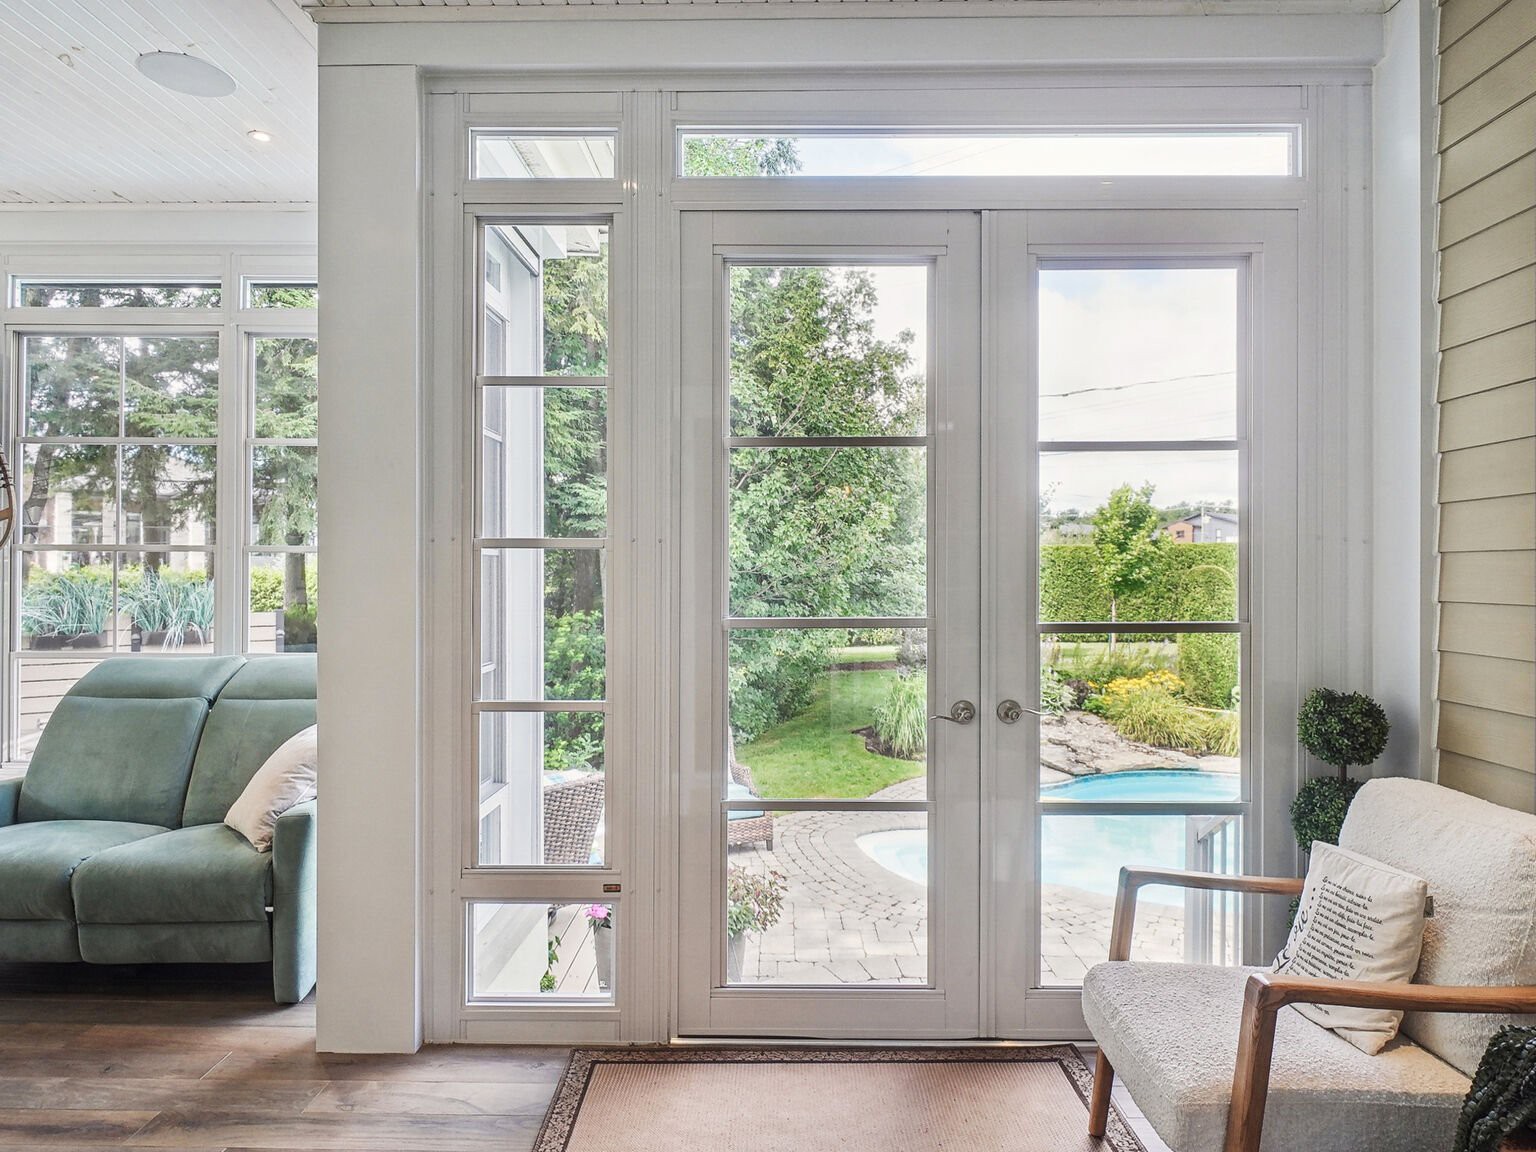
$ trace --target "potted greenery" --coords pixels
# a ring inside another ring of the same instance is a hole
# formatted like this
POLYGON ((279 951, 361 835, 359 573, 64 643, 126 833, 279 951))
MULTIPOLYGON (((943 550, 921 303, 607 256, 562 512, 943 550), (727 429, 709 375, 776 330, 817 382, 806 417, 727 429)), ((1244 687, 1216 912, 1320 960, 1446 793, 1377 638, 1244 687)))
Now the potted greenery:
POLYGON ((585 914, 592 927, 596 959, 596 968, 599 990, 611 990, 613 983, 614 959, 613 918, 611 906, 597 903, 586 905, 585 914))
POLYGON ((1326 688, 1314 690, 1305 700, 1298 715, 1298 734, 1303 747, 1314 757, 1337 768, 1337 776, 1313 778, 1304 783, 1291 807, 1292 828, 1302 849, 1307 851, 1315 840, 1336 845, 1348 807, 1363 782, 1348 778, 1350 767, 1370 765, 1382 754, 1387 744, 1390 724, 1381 706, 1362 693, 1342 693, 1326 688))
POLYGON ((557 986, 557 980, 554 971, 559 962, 558 950, 561 943, 561 937, 557 935, 551 935, 547 942, 546 968, 539 981, 539 992, 544 993, 551 993, 555 991, 557 986))
POLYGON ((317 650, 317 607, 311 603, 289 605, 277 614, 278 634, 280 638, 280 650, 287 652, 313 652, 317 650))
POLYGON ((31 638, 30 648, 39 649, 58 649, 67 645, 79 648, 98 648, 104 646, 106 628, 111 613, 112 589, 109 581, 82 573, 58 575, 29 585, 23 598, 21 622, 23 632, 31 638))
POLYGON ((760 875, 739 866, 731 866, 727 873, 727 913, 726 917, 728 936, 727 967, 727 981, 732 983, 741 981, 744 966, 746 933, 750 931, 764 932, 780 919, 785 891, 782 874, 770 869, 766 875, 760 875))

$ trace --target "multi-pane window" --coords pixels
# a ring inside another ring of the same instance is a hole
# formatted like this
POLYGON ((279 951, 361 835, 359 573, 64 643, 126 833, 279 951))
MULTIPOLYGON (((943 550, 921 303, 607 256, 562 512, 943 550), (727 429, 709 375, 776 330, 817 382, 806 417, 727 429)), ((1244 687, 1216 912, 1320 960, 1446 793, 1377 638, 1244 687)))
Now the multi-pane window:
POLYGON ((175 654, 275 649, 273 615, 297 603, 309 616, 307 643, 313 647, 316 426, 312 283, 285 282, 273 297, 300 309, 272 325, 281 334, 249 336, 222 281, 40 280, 17 280, 11 294, 16 309, 50 309, 45 326, 27 319, 10 333, 17 513, 6 756, 28 757, 60 696, 104 654, 175 654), (224 608, 229 589, 246 582, 248 543, 250 629, 235 626, 236 612, 224 608), (251 414, 249 453, 231 439, 234 411, 251 414), (227 509, 245 506, 251 526, 227 520, 227 509), (248 347, 249 358, 232 371, 230 351, 248 347), (94 313, 101 308, 122 312, 108 327, 94 313), (264 633, 257 608, 271 601, 264 633))

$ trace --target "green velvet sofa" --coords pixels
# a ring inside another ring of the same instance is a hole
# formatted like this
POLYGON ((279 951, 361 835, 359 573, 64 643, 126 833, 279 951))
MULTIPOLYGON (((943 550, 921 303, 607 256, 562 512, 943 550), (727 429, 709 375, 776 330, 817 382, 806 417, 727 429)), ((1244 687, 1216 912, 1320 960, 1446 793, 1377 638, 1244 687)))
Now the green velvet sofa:
POLYGON ((292 1004, 304 998, 315 984, 316 809, 313 801, 292 808, 278 820, 272 851, 260 854, 221 821, 254 773, 286 738, 316 722, 316 657, 302 654, 265 657, 125 657, 103 660, 60 699, 22 779, 0 782, 0 961, 121 964, 272 962, 275 1000, 292 1004))

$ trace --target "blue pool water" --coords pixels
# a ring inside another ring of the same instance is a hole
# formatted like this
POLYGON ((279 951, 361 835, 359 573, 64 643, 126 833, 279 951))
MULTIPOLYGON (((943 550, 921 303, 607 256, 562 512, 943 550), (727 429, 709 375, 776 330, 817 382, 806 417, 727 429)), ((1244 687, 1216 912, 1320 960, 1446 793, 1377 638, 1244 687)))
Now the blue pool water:
MULTIPOLYGON (((1072 815, 1051 812, 1042 817, 1042 883, 1072 887, 1112 896, 1122 864, 1179 868, 1186 867, 1186 817, 1177 815, 1072 815)), ((1084 801, 1214 802, 1238 800, 1240 782, 1235 774, 1159 770, 1107 774, 1078 778, 1041 788, 1043 797, 1084 801)), ((927 884, 927 833, 922 828, 871 833, 858 838, 859 847, 882 867, 916 883, 927 884)))

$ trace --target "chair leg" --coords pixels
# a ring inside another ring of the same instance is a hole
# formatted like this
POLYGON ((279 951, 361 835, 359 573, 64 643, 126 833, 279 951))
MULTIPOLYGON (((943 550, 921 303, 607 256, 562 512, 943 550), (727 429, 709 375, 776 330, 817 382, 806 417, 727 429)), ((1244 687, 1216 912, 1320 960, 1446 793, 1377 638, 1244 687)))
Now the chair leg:
POLYGON ((1095 1071, 1090 1102, 1088 1133, 1091 1137, 1102 1138, 1106 1132, 1114 1073, 1113 1068, 1101 1049, 1096 1054, 1095 1071))

